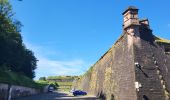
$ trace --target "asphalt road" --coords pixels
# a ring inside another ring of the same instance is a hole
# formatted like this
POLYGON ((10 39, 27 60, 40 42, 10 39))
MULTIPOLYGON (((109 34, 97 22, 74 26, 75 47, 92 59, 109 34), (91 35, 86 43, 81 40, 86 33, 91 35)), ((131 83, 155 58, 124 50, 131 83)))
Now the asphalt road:
POLYGON ((66 92, 54 92, 52 93, 48 93, 36 95, 25 97, 20 98, 16 99, 13 100, 100 100, 93 96, 76 96, 76 97, 66 92))

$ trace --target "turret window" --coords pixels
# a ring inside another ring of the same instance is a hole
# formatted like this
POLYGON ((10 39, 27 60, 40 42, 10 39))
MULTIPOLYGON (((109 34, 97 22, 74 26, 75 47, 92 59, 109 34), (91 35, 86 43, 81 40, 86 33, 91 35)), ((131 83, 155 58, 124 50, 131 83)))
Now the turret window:
POLYGON ((132 18, 135 18, 135 15, 132 15, 132 18))

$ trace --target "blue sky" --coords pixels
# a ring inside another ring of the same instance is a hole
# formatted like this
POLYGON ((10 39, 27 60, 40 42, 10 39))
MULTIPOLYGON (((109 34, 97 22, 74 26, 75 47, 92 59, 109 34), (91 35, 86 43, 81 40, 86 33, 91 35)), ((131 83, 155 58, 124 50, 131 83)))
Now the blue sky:
POLYGON ((122 24, 123 18, 121 14, 127 7, 131 5, 135 6, 139 8, 139 18, 148 18, 150 22, 151 29, 153 29, 154 34, 162 37, 168 39, 170 39, 170 1, 168 0, 23 0, 21 3, 16 0, 10 0, 13 6, 13 9, 16 13, 15 18, 21 21, 24 26, 22 29, 22 34, 24 42, 29 49, 33 50, 35 54, 39 61, 36 72, 36 79, 42 76, 61 75, 81 75, 92 65, 109 49, 122 33, 122 24))

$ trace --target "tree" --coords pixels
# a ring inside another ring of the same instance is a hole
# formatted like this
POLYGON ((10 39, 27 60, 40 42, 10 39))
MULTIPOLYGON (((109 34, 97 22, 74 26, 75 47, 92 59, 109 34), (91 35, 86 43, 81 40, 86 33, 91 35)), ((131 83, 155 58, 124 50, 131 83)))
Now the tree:
POLYGON ((24 49, 23 60, 24 63, 23 64, 24 68, 23 66, 20 71, 24 72, 25 75, 31 77, 29 78, 34 78, 35 77, 35 73, 34 70, 35 70, 37 65, 37 61, 36 57, 35 57, 33 52, 32 51, 28 49, 24 49))
POLYGON ((41 77, 40 76, 39 81, 46 81, 46 77, 41 77))
POLYGON ((16 20, 13 18, 14 14, 12 11, 12 7, 8 1, 9 0, 0 0, 0 49, 0 69, 10 70, 19 73, 21 73, 27 76, 28 77, 33 78, 35 77, 35 73, 34 71, 36 68, 37 64, 37 60, 33 52, 25 47, 23 43, 21 33, 20 35, 22 24, 17 20, 16 20), (4 67, 5 65, 5 69, 4 67))

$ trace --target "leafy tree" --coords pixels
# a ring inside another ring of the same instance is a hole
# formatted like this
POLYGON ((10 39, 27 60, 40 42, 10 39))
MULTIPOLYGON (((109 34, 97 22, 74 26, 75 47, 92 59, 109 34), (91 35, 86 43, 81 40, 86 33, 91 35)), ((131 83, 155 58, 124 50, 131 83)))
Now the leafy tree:
POLYGON ((24 68, 23 66, 20 71, 24 72, 25 75, 31 77, 29 78, 34 78, 35 77, 35 73, 34 70, 35 70, 37 65, 37 61, 36 57, 35 57, 33 52, 31 50, 27 49, 25 49, 23 57, 24 58, 23 61, 24 63, 23 64, 24 68))
POLYGON ((54 84, 56 87, 57 89, 59 86, 57 82, 56 81, 54 84))
POLYGON ((39 81, 46 81, 46 77, 41 77, 40 76, 39 81))
POLYGON ((35 74, 34 70, 36 69, 37 64, 37 60, 33 52, 25 47, 23 43, 21 33, 20 35, 22 25, 19 21, 14 19, 13 17, 14 13, 12 11, 12 7, 8 1, 9 0, 0 0, 0 69, 13 71, 16 72, 21 73, 31 78, 35 78, 35 74))

